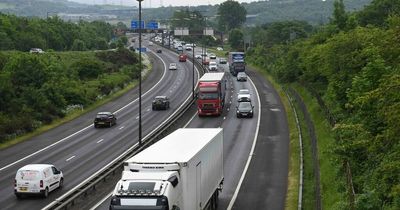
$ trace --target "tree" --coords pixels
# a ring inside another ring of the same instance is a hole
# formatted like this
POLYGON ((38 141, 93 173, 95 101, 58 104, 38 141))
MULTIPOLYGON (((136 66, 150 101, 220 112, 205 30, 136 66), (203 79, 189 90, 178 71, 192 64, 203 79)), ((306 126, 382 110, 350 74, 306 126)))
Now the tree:
POLYGON ((229 36, 229 43, 232 48, 237 50, 242 49, 243 49, 243 34, 241 30, 239 29, 234 29, 230 31, 229 36))
POLYGON ((218 8, 218 13, 217 11, 218 19, 218 25, 221 30, 226 31, 230 31, 235 28, 240 28, 242 25, 246 20, 246 16, 247 12, 245 8, 237 2, 232 0, 230 0, 223 2, 218 8))
POLYGON ((85 42, 79 39, 75 39, 73 44, 71 48, 71 50, 76 51, 82 51, 86 50, 86 47, 85 42))
POLYGON ((346 26, 346 23, 348 18, 343 1, 344 0, 335 0, 334 5, 333 18, 332 22, 341 30, 344 30, 346 26))

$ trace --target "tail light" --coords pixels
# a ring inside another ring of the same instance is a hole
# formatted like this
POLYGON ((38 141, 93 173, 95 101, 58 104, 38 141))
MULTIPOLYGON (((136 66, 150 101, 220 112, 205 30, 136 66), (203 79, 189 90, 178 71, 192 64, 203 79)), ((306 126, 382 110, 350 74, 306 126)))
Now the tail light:
POLYGON ((40 188, 43 188, 43 180, 40 180, 40 188))
POLYGON ((17 187, 17 181, 18 180, 14 179, 14 187, 17 187))

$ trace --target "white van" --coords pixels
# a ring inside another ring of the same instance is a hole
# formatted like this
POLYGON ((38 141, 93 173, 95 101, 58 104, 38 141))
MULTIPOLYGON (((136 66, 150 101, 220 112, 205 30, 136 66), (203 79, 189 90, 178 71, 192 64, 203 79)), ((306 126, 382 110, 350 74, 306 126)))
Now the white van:
POLYGON ((15 177, 14 192, 17 198, 21 198, 24 195, 40 194, 44 197, 47 197, 49 192, 54 190, 63 186, 63 173, 54 166, 49 164, 31 164, 23 167, 18 170, 15 177))

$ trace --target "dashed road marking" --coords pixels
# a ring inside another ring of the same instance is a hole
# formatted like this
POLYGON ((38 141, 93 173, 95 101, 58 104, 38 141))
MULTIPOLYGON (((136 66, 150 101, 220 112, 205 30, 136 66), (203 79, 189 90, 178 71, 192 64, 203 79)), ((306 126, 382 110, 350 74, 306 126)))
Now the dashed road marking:
POLYGON ((97 141, 97 143, 100 143, 105 140, 103 139, 99 139, 101 140, 97 141))
POLYGON ((76 157, 74 156, 69 157, 71 158, 66 159, 66 163, 67 162, 71 160, 76 157))
POLYGON ((281 110, 277 108, 273 108, 271 109, 270 110, 270 111, 277 112, 281 111, 281 110))
POLYGON ((136 119, 139 119, 139 116, 137 116, 136 119))
POLYGON ((123 126, 122 126, 118 129, 121 130, 125 127, 123 126))

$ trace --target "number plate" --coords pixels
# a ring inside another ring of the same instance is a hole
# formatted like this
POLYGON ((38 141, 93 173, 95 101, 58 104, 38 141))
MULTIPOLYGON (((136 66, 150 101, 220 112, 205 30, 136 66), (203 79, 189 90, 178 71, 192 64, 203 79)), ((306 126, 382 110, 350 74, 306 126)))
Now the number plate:
POLYGON ((27 187, 20 187, 19 190, 25 192, 27 191, 27 187))

